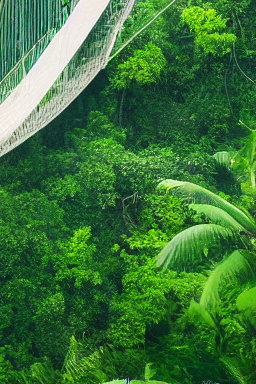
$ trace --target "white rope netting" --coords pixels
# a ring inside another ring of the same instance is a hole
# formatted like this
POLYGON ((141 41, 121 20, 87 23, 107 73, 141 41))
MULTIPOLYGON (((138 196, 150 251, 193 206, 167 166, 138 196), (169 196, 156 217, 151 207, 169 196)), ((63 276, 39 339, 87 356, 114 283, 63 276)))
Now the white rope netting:
POLYGON ((106 65, 118 32, 131 11, 135 0, 82 0, 71 1, 67 6, 63 0, 0 0, 0 109, 0 156, 17 146, 44 127, 64 110, 86 87, 102 68, 106 65), (14 23, 10 29, 10 22, 14 23), (4 19, 5 23, 1 24, 4 19))

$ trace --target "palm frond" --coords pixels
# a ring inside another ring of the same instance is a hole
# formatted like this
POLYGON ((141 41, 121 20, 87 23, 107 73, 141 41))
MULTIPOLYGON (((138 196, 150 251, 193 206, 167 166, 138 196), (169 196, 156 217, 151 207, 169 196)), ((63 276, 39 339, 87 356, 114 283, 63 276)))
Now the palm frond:
POLYGON ((218 164, 224 166, 228 169, 232 168, 231 167, 232 161, 232 159, 235 154, 235 152, 233 152, 221 151, 216 153, 212 156, 216 161, 218 164))
POLYGON ((243 283, 250 279, 254 279, 255 275, 249 260, 252 254, 244 250, 236 250, 227 258, 220 263, 213 271, 207 281, 204 288, 201 296, 200 303, 203 307, 208 309, 211 312, 216 312, 220 301, 219 291, 228 283, 232 282, 237 283, 243 283))
POLYGON ((188 308, 187 315, 188 319, 194 323, 201 323, 207 326, 216 330, 217 330, 217 327, 209 312, 200 304, 196 302, 192 299, 190 305, 189 310, 188 308))
POLYGON ((238 176, 243 176, 243 178, 249 179, 251 184, 252 188, 255 188, 255 166, 256 144, 256 131, 251 129, 251 134, 246 137, 245 143, 241 149, 233 156, 232 163, 231 167, 234 173, 238 176))
POLYGON ((236 207, 212 192, 202 187, 189 182, 186 182, 169 179, 162 181, 158 186, 159 189, 163 189, 168 191, 173 190, 175 194, 181 198, 185 201, 189 203, 199 203, 212 205, 220 208, 225 211, 231 216, 243 227, 247 230, 254 233, 256 229, 256 226, 254 221, 250 215, 246 214, 236 207))
POLYGON ((224 151, 215 153, 213 156, 217 163, 224 166, 229 169, 231 169, 236 176, 240 178, 241 176, 245 179, 249 179, 252 187, 255 188, 255 165, 256 143, 256 131, 251 129, 247 127, 252 132, 246 138, 245 143, 239 151, 235 152, 228 152, 224 151))
POLYGON ((232 230, 216 224, 200 224, 187 229, 175 236, 163 249, 159 254, 156 263, 158 267, 162 266, 164 270, 168 267, 181 268, 195 263, 195 261, 201 261, 202 257, 210 247, 219 243, 221 239, 230 240, 236 236, 232 230))
POLYGON ((221 225, 227 228, 230 228, 238 232, 244 230, 245 232, 245 228, 240 225, 236 220, 225 211, 222 209, 211 205, 203 204, 190 204, 190 208, 200 214, 204 214, 207 217, 215 224, 221 225))
POLYGON ((255 188, 255 165, 256 143, 256 132, 252 130, 252 133, 247 137, 244 145, 236 154, 233 159, 232 165, 232 169, 235 174, 239 176, 243 176, 245 178, 249 179, 251 184, 252 188, 255 188))
POLYGON ((246 138, 245 144, 244 145, 237 153, 234 157, 235 162, 237 156, 243 158, 247 159, 249 164, 251 164, 253 163, 255 159, 256 141, 256 131, 253 130, 246 138))

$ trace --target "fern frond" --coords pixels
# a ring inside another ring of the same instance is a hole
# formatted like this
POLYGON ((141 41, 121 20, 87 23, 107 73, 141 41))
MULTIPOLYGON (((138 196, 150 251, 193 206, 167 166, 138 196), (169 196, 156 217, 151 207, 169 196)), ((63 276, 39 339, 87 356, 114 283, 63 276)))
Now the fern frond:
POLYGON ((162 266, 164 270, 168 267, 175 268, 182 268, 189 265, 193 265, 197 261, 201 261, 203 255, 207 249, 219 243, 221 239, 229 240, 229 241, 235 238, 234 232, 222 226, 215 224, 200 224, 187 229, 175 236, 163 249, 159 254, 156 263, 157 267, 162 266))
POLYGON ((79 348, 79 344, 76 340, 74 336, 72 336, 70 340, 70 345, 67 353, 65 357, 64 363, 62 368, 62 372, 64 372, 71 377, 76 377, 76 376, 78 372, 78 363, 79 357, 78 359, 79 348))
POLYGON ((248 231, 255 234, 256 227, 255 223, 251 216, 246 214, 236 207, 212 192, 202 187, 189 182, 185 182, 169 179, 162 181, 158 186, 159 189, 163 189, 168 191, 173 190, 175 194, 188 203, 196 203, 207 204, 215 206, 227 212, 231 216, 243 227, 248 231))
POLYGON ((51 384, 55 383, 60 376, 54 370, 50 362, 46 357, 42 363, 34 363, 31 367, 30 369, 32 378, 37 380, 40 384, 51 384))
POLYGON ((228 283, 233 282, 234 284, 246 282, 249 279, 255 279, 255 275, 251 265, 248 260, 251 256, 251 254, 244 250, 236 250, 227 258, 220 263, 213 271, 207 281, 203 290, 200 301, 200 305, 207 309, 211 312, 215 312, 218 308, 220 301, 219 291, 228 283))
POLYGON ((150 367, 154 364, 152 363, 147 363, 145 367, 145 381, 148 381, 149 380, 156 374, 157 370, 150 367))
POLYGON ((219 359, 226 367, 235 379, 241 384, 248 384, 248 377, 242 372, 243 370, 241 366, 240 368, 239 360, 238 362, 235 358, 227 357, 223 357, 219 359))

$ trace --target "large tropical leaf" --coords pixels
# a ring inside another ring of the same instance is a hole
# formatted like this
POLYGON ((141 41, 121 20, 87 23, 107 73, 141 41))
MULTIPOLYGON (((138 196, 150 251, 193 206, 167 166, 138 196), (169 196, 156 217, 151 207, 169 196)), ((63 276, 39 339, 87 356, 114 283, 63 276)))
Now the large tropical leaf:
POLYGON ((256 328, 256 287, 254 287, 241 293, 237 298, 236 305, 239 310, 244 312, 244 315, 248 318, 252 325, 256 328))
POLYGON ((169 179, 162 181, 158 186, 159 189, 164 189, 168 191, 173 190, 176 195, 180 197, 185 201, 189 203, 199 203, 212 205, 220 208, 225 211, 231 216, 242 226, 248 231, 255 233, 256 227, 255 222, 249 214, 246 214, 236 207, 212 192, 202 187, 189 182, 186 182, 169 179))
POLYGON ((229 240, 236 238, 235 234, 232 230, 216 224, 200 224, 187 229, 175 236, 163 249, 158 256, 156 263, 158 267, 162 266, 165 270, 169 265, 169 267, 181 269, 187 266, 192 266, 197 261, 201 261, 203 254, 206 254, 208 249, 213 246, 218 244, 222 239, 229 240))
POLYGON ((221 225, 227 228, 229 228, 233 230, 238 232, 243 230, 245 232, 245 228, 240 224, 231 216, 225 211, 224 210, 214 206, 205 204, 190 204, 190 208, 200 214, 204 214, 207 217, 215 224, 221 225))
POLYGON ((240 311, 245 310, 249 308, 256 310, 256 287, 254 287, 241 293, 237 298, 236 304, 238 308, 240 311))
POLYGON ((219 264, 213 271, 207 281, 203 290, 202 295, 200 301, 200 305, 206 308, 211 312, 216 312, 220 303, 220 298, 219 293, 225 286, 231 282, 235 284, 244 283, 248 280, 255 279, 255 275, 250 261, 253 255, 245 250, 236 250, 228 257, 219 264))
POLYGON ((207 326, 216 330, 218 330, 217 329, 216 325, 210 314, 201 304, 197 303, 192 299, 190 305, 190 306, 187 312, 187 317, 188 315, 189 320, 196 324, 197 323, 201 323, 207 326))

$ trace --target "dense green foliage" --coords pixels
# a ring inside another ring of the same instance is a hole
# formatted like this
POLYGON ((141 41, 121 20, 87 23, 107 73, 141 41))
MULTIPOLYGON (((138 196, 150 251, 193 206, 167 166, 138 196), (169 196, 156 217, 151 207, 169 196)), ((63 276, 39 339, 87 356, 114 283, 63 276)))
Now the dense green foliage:
MULTIPOLYGON (((122 51, 66 111, 45 129, 0 160, 0 380, 4 384, 99 384, 129 377, 133 383, 152 383, 196 384, 206 382, 255 384, 256 319, 255 286, 255 130, 255 69, 256 49, 255 6, 253 0, 213 0, 209 3, 202 0, 178 0, 122 51), (247 126, 252 128, 251 136, 244 138, 248 133, 247 126)), ((118 40, 119 46, 169 2, 164 0, 144 0, 137 3, 118 40)), ((63 6, 69 6, 69 1, 63 0, 63 6)))

